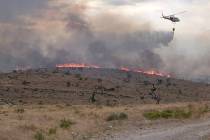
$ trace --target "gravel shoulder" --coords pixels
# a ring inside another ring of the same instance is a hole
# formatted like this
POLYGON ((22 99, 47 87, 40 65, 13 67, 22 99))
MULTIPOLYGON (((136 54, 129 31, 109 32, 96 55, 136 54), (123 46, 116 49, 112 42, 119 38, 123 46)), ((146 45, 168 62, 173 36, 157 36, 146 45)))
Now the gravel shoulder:
POLYGON ((160 124, 155 127, 147 129, 141 129, 141 130, 137 128, 129 128, 129 129, 122 132, 116 134, 112 134, 102 139, 105 140, 209 140, 210 130, 210 118, 200 121, 184 123, 183 124, 179 123, 174 123, 169 125, 167 124, 160 125, 160 124))

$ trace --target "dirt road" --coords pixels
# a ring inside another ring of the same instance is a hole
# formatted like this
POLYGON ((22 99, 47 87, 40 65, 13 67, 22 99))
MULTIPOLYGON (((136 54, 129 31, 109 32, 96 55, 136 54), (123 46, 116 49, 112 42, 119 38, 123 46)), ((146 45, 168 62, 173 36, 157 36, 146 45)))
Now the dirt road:
POLYGON ((146 130, 144 128, 143 130, 131 129, 125 131, 117 134, 111 135, 105 138, 104 140, 209 140, 210 137, 208 137, 210 134, 210 119, 207 120, 194 123, 182 124, 169 126, 161 125, 155 128, 151 128, 146 130))

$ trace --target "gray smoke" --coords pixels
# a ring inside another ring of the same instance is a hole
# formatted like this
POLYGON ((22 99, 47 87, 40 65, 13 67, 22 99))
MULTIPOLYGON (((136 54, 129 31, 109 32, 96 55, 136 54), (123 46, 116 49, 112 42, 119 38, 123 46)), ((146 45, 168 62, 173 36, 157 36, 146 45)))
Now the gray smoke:
POLYGON ((15 22, 17 15, 26 15, 30 13, 33 13, 33 11, 39 8, 43 8, 47 5, 47 1, 43 0, 36 0, 30 1, 32 0, 1 0, 0 3, 0 21, 3 22, 11 21, 15 22))
POLYGON ((112 34, 110 34, 104 37, 98 38, 95 39, 92 43, 88 45, 88 48, 87 59, 95 64, 102 65, 108 67, 119 67, 123 66, 134 67, 139 67, 147 69, 149 69, 153 68, 158 69, 164 65, 161 60, 160 56, 153 51, 156 48, 166 46, 173 38, 173 33, 169 34, 168 32, 168 34, 164 32, 146 31, 138 31, 135 33, 126 34, 115 36, 112 34), (168 37, 170 37, 170 41, 169 39, 168 37))
POLYGON ((209 55, 210 51, 209 46, 210 43, 208 38, 210 34, 209 35, 210 32, 208 32, 197 36, 200 36, 200 38, 192 39, 187 37, 191 37, 189 35, 185 37, 180 38, 180 36, 178 36, 174 38, 174 42, 169 45, 171 46, 167 48, 157 49, 156 53, 157 52, 161 58, 164 64, 165 64, 164 71, 169 71, 174 74, 178 77, 190 80, 194 80, 205 81, 210 82, 209 74, 210 64, 210 59, 209 55))
POLYGON ((95 18, 88 22, 85 17, 83 12, 77 12, 68 13, 68 18, 66 18, 67 26, 67 30, 72 33, 72 41, 67 42, 70 47, 65 47, 67 52, 72 52, 72 46, 74 46, 75 55, 68 55, 69 62, 76 61, 78 63, 84 62, 97 65, 104 67, 119 67, 123 66, 134 67, 141 67, 147 69, 155 68, 158 69, 164 65, 159 55, 154 52, 155 48, 165 47, 173 40, 174 34, 173 32, 155 31, 150 27, 150 23, 146 21, 142 21, 142 23, 138 25, 133 24, 132 21, 122 16, 116 15, 113 13, 102 13, 95 18))
POLYGON ((33 68, 42 67, 51 67, 61 63, 83 63, 99 65, 99 66, 112 68, 125 66, 137 68, 138 67, 146 69, 159 69, 165 66, 164 62, 158 53, 156 53, 155 49, 165 47, 173 40, 174 32, 158 31, 153 30, 148 21, 142 20, 142 23, 136 24, 131 21, 126 17, 112 13, 101 13, 91 19, 85 13, 87 9, 85 8, 75 8, 74 3, 72 6, 68 7, 68 12, 62 13, 58 13, 63 7, 56 7, 57 11, 53 14, 53 18, 38 12, 34 14, 34 18, 20 18, 15 22, 5 22, 0 24, 0 67, 2 71, 10 70, 14 69, 18 66, 28 66, 33 68))

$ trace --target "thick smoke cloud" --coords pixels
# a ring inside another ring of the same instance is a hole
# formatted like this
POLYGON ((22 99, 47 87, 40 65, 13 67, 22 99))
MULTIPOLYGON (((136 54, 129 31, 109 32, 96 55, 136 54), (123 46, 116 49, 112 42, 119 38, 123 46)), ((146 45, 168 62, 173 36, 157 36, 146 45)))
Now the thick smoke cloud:
POLYGON ((32 13, 38 8, 43 7, 47 4, 45 0, 14 0, 1 0, 0 3, 0 19, 1 23, 3 20, 4 22, 13 20, 14 21, 16 19, 17 15, 22 15, 32 13))
POLYGON ((134 67, 139 67, 147 69, 155 68, 158 69, 163 66, 162 60, 161 59, 159 55, 154 52, 154 48, 163 47, 163 45, 167 45, 173 38, 173 33, 158 32, 145 30, 147 31, 138 31, 135 33, 131 33, 119 35, 116 36, 112 34, 106 35, 102 37, 98 38, 96 38, 94 42, 90 44, 89 43, 87 58, 92 62, 99 65, 101 64, 106 66, 107 67, 119 67, 123 66, 134 67), (168 38, 170 35, 170 39, 168 38))
POLYGON ((56 6, 56 10, 54 10, 55 6, 52 4, 47 7, 44 13, 36 14, 33 18, 23 17, 17 22, 0 24, 0 34, 1 40, 0 44, 1 50, 1 59, 0 66, 1 70, 11 70, 18 66, 41 67, 45 67, 54 66, 59 63, 72 63, 70 62, 81 63, 96 64, 105 67, 119 67, 123 66, 136 67, 141 67, 147 69, 153 68, 158 69, 164 65, 159 55, 154 52, 154 48, 159 48, 168 45, 173 38, 173 32, 155 31, 151 29, 149 21, 142 20, 142 22, 137 24, 130 21, 127 17, 111 12, 104 13, 102 12, 93 17, 87 16, 88 8, 85 4, 75 3, 71 3, 66 7, 62 5, 56 6))
POLYGON ((210 18, 208 12, 210 4, 208 1, 181 0, 175 1, 167 0, 163 2, 159 0, 140 1, 136 0, 110 0, 106 1, 98 0, 97 1, 91 0, 74 0, 70 1, 62 0, 39 0, 35 1, 25 0, 18 0, 6 1, 0 1, 0 71, 6 71, 14 69, 18 66, 28 66, 33 68, 42 67, 51 67, 61 63, 85 63, 99 65, 105 67, 128 67, 150 69, 155 69, 171 73, 178 77, 190 79, 205 76, 209 76, 210 63, 210 59, 209 55, 210 51, 210 44, 209 40, 210 32, 210 18), (165 13, 172 13, 177 10, 187 10, 186 15, 180 15, 181 23, 177 24, 175 34, 171 30, 174 25, 160 19, 161 10, 172 9, 172 11, 165 13), (134 11, 139 9, 139 13, 134 11), (181 6, 181 9, 176 8, 181 6))
POLYGON ((209 52, 210 54, 210 49, 209 47, 210 43, 208 38, 210 34, 209 30, 208 32, 200 34, 200 36, 198 33, 198 37, 195 38, 197 39, 187 39, 183 37, 181 40, 178 40, 176 36, 175 39, 176 42, 171 43, 169 48, 159 49, 158 48, 157 52, 161 57, 165 66, 165 70, 176 74, 177 77, 179 77, 191 80, 192 79, 199 79, 202 81, 210 81, 209 77, 210 61, 209 52))
MULTIPOLYGON (((96 17, 89 22, 85 20, 84 13, 80 11, 81 12, 71 13, 67 21, 67 29, 72 32, 73 30, 73 40, 76 40, 76 46, 79 47, 78 52, 83 52, 83 55, 79 55, 84 57, 76 61, 96 64, 105 67, 119 67, 123 66, 136 67, 143 67, 146 69, 157 68, 157 69, 163 65, 159 56, 152 51, 155 48, 166 46, 173 38, 173 32, 161 32, 153 31, 149 26, 149 22, 144 21, 140 24, 136 25, 135 23, 130 22, 128 18, 123 17, 123 15, 117 15, 114 13, 105 12, 107 13, 101 13, 96 17)), ((71 56, 68 60, 72 60, 75 57, 71 56)), ((70 45, 73 42, 69 42, 70 45)), ((72 51, 71 50, 66 51, 72 51)))
POLYGON ((96 1, 92 0, 73 0, 69 1, 63 0, 38 0, 34 1, 28 0, 14 0, 8 1, 0 1, 0 71, 6 71, 15 69, 17 67, 30 67, 34 68, 43 67, 53 67, 57 64, 68 63, 83 63, 99 65, 99 66, 112 68, 119 67, 128 67, 148 69, 155 69, 171 73, 177 77, 191 79, 209 76, 210 63, 210 59, 209 55, 210 51, 210 44, 209 40, 210 32, 210 18, 208 13, 210 4, 207 0, 198 1, 190 0, 176 0, 178 1, 167 0, 163 2, 159 0, 109 0, 105 1, 99 0, 96 1), (170 22, 164 21, 159 18, 163 9, 165 14, 176 12, 180 10, 187 10, 188 12, 183 15, 179 15, 181 22, 176 25, 175 35, 171 30, 173 26, 170 22), (170 13, 167 9, 171 9, 170 13))

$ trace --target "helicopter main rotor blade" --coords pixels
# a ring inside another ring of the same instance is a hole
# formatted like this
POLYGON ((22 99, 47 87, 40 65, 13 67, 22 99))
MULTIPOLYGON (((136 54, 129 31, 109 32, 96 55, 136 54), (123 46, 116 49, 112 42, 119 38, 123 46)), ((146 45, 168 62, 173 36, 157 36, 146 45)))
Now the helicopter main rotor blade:
POLYGON ((179 12, 168 16, 173 16, 185 13, 188 11, 183 11, 181 12, 179 12))

